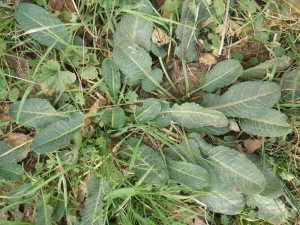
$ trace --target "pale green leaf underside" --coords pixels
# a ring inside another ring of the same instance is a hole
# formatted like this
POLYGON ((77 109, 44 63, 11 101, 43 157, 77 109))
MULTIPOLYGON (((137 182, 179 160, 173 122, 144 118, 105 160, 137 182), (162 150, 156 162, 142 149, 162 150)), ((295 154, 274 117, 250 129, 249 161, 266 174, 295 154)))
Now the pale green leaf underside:
POLYGON ((35 192, 30 190, 30 188, 34 185, 31 183, 26 183, 18 186, 14 189, 8 193, 6 193, 4 194, 5 198, 3 198, 3 202, 7 203, 5 204, 10 204, 15 203, 19 201, 24 200, 28 198, 29 198, 35 194, 36 194, 35 192))
POLYGON ((138 123, 142 123, 140 124, 146 123, 146 122, 156 118, 159 113, 161 109, 161 105, 159 101, 153 98, 148 98, 150 99, 146 99, 143 103, 143 106, 137 108, 135 113, 135 117, 138 123))
POLYGON ((148 175, 144 180, 144 182, 155 185, 156 186, 160 186, 164 184, 167 180, 169 177, 169 175, 167 167, 162 159, 159 154, 154 151, 151 147, 143 145, 138 150, 133 170, 134 170, 136 176, 140 178, 144 176, 149 170, 151 170, 148 175))
POLYGON ((111 97, 115 100, 117 99, 118 91, 120 90, 121 86, 121 78, 119 70, 116 64, 112 59, 107 58, 102 61, 102 72, 103 78, 105 82, 109 88, 109 90, 111 97))
POLYGON ((294 71, 290 71, 285 73, 282 78, 280 83, 282 92, 282 99, 287 102, 292 102, 292 103, 296 102, 300 100, 300 70, 296 70, 294 71))
POLYGON ((167 114, 171 115, 172 119, 180 125, 189 129, 198 128, 204 126, 208 126, 223 127, 227 125, 228 121, 224 114, 218 111, 214 110, 206 109, 197 104, 193 103, 185 103, 180 106, 176 104, 170 109, 169 109, 165 111, 167 114))
POLYGON ((112 108, 109 108, 104 110, 103 114, 101 116, 101 120, 106 124, 107 124, 113 128, 120 129, 124 126, 125 122, 125 114, 122 108, 116 107, 112 108))
POLYGON ((247 118, 244 118, 240 119, 240 123, 241 129, 245 132, 249 134, 267 137, 277 137, 285 135, 291 132, 292 132, 292 126, 286 122, 287 116, 282 113, 276 110, 272 109, 266 109, 263 113, 255 115, 255 116, 247 118))
POLYGON ((281 56, 283 57, 275 58, 271 59, 264 62, 254 67, 248 69, 244 71, 241 77, 242 79, 249 80, 253 79, 262 78, 265 76, 266 76, 267 72, 271 73, 274 66, 275 67, 276 65, 276 71, 280 71, 284 70, 288 67, 289 67, 291 63, 291 59, 287 56, 281 56))
POLYGON ((265 197, 258 195, 254 197, 254 199, 259 210, 258 209, 257 215, 261 218, 271 223, 276 224, 283 224, 283 222, 286 222, 287 215, 287 211, 285 206, 281 200, 279 199, 275 199, 265 197))
POLYGON ((0 177, 7 180, 14 181, 14 182, 18 180, 22 177, 24 173, 21 165, 15 163, 11 163, 7 162, 7 163, 0 164, 0 177))
POLYGON ((181 183, 186 185, 192 189, 195 190, 199 190, 208 185, 209 181, 209 175, 205 169, 199 166, 192 163, 182 162, 177 162, 169 159, 168 161, 167 159, 167 164, 170 178, 171 178, 181 183))
POLYGON ((43 196, 37 200, 38 210, 36 216, 36 224, 51 225, 53 224, 52 217, 53 209, 49 204, 48 206, 47 201, 46 203, 47 197, 45 196, 43 196))
POLYGON ((53 123, 45 128, 33 139, 32 146, 33 151, 34 151, 41 154, 55 151, 66 146, 68 144, 75 134, 83 125, 83 115, 80 113, 76 113, 68 120, 63 120, 53 123))
POLYGON ((218 146, 211 149, 207 153, 209 156, 208 160, 212 163, 216 178, 218 182, 228 188, 238 190, 243 193, 248 194, 257 194, 263 191, 266 186, 266 180, 263 175, 253 163, 243 155, 234 150, 227 147, 222 146, 218 146))
POLYGON ((122 41, 114 47, 114 59, 116 63, 121 70, 128 78, 128 85, 133 85, 141 83, 143 80, 143 84, 142 86, 144 90, 148 91, 152 91, 157 88, 162 80, 162 72, 156 72, 160 69, 151 70, 152 60, 148 52, 139 46, 135 43, 130 41, 122 41))
POLYGON ((260 158, 257 156, 253 154, 248 154, 247 156, 257 167, 263 174, 266 179, 266 186, 264 190, 259 194, 262 196, 275 199, 283 195, 283 188, 282 184, 280 180, 272 170, 267 165, 263 165, 260 158))
POLYGON ((55 91, 63 91, 66 89, 67 85, 74 83, 76 80, 76 75, 73 73, 69 71, 59 71, 54 75, 52 76, 41 74, 41 79, 40 77, 39 82, 43 84, 47 89, 55 91))
POLYGON ((26 99, 22 108, 23 109, 20 109, 20 101, 14 103, 10 106, 9 110, 9 114, 12 119, 16 120, 18 111, 21 110, 21 115, 20 113, 19 122, 24 125, 29 126, 40 128, 42 128, 58 120, 63 119, 67 117, 67 115, 62 113, 56 112, 54 108, 52 106, 47 100, 41 99, 26 99))
POLYGON ((237 84, 229 88, 227 92, 220 96, 213 94, 209 94, 205 95, 203 101, 202 105, 207 108, 217 110, 223 113, 229 117, 239 117, 243 118, 262 113, 267 109, 272 107, 277 101, 280 96, 280 88, 276 83, 268 82, 249 81, 237 84))
MULTIPOLYGON (((151 46, 151 38, 153 27, 152 23, 147 20, 135 15, 130 14, 126 14, 118 24, 116 30, 114 34, 114 46, 118 45, 121 41, 125 40, 135 42, 139 46, 149 51, 151 46)), ((141 0, 135 5, 134 9, 139 12, 150 15, 154 14, 153 13, 153 9, 151 3, 147 0, 141 0)))
POLYGON ((103 211, 102 206, 103 208, 103 201, 102 201, 106 194, 105 195, 106 189, 106 185, 104 180, 91 180, 87 182, 87 186, 88 196, 85 201, 84 203, 84 207, 81 209, 80 213, 82 216, 82 220, 80 224, 81 225, 102 225, 104 224, 103 217, 104 219, 103 211))
POLYGON ((57 42, 54 47, 60 50, 65 50, 70 34, 69 29, 57 18, 52 15, 47 11, 41 7, 34 4, 26 3, 22 3, 17 6, 14 14, 16 19, 23 29, 27 31, 34 29, 42 29, 29 35, 34 39, 40 43, 49 47, 52 46, 56 42, 57 42))
POLYGON ((239 213, 244 209, 245 203, 244 196, 240 193, 234 190, 231 190, 225 187, 219 185, 212 189, 210 189, 208 195, 203 197, 199 198, 199 201, 205 204, 208 210, 216 213, 220 213, 228 215, 235 215, 239 213))
POLYGON ((121 42, 125 40, 131 41, 135 42, 139 46, 149 51, 151 46, 151 42, 150 39, 152 34, 153 26, 150 22, 146 20, 133 15, 127 14, 122 19, 120 23, 118 23, 115 34, 114 35, 114 46, 118 45, 121 42))
POLYGON ((6 144, 7 143, 1 142, 0 143, 0 164, 7 163, 7 162, 16 163, 22 161, 22 159, 24 159, 28 153, 28 149, 27 149, 31 143, 32 142, 29 142, 23 145, 15 147, 11 147, 6 144))
POLYGON ((236 81, 238 77, 242 74, 243 70, 242 66, 238 60, 230 59, 228 59, 217 64, 208 72, 202 77, 201 82, 201 87, 203 91, 212 92, 218 89, 231 84, 236 81))
POLYGON ((187 62, 191 62, 196 59, 198 54, 194 45, 194 37, 198 36, 199 32, 200 31, 195 28, 191 27, 195 22, 195 17, 192 11, 189 7, 190 4, 192 4, 192 1, 188 0, 189 1, 185 1, 182 8, 181 25, 178 25, 177 29, 176 30, 176 34, 177 38, 182 42, 175 48, 175 52, 178 57, 183 60, 186 60, 187 62))
POLYGON ((98 74, 97 68, 95 67, 89 66, 85 66, 87 67, 81 67, 81 71, 80 75, 83 79, 87 79, 88 81, 88 79, 92 80, 97 78, 98 74))

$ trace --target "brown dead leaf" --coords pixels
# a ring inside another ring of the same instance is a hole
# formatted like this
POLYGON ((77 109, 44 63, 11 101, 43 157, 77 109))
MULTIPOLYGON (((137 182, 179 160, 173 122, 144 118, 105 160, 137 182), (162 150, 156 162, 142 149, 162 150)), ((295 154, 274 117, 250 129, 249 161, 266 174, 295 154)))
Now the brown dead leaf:
MULTIPOLYGON (((241 27, 236 23, 233 21, 229 19, 228 19, 226 31, 225 35, 228 37, 231 37, 238 36, 242 31, 241 27)), ((216 29, 216 33, 218 33, 221 37, 224 29, 224 24, 220 24, 216 29)))
POLYGON ((152 33, 152 39, 153 43, 157 44, 159 47, 165 44, 169 43, 169 41, 170 41, 168 36, 167 35, 164 31, 164 30, 161 29, 157 27, 155 27, 152 33))
POLYGON ((64 0, 50 0, 49 3, 49 4, 53 10, 57 11, 61 11, 63 7, 64 3, 64 0))
POLYGON ((244 142, 244 145, 248 152, 248 153, 252 153, 256 150, 261 148, 262 142, 259 138, 259 140, 246 139, 244 142))
POLYGON ((7 121, 11 120, 10 116, 8 114, 0 113, 0 120, 4 120, 7 121))
POLYGON ((32 138, 24 134, 20 133, 11 133, 6 136, 8 137, 4 139, 4 142, 8 145, 12 147, 20 146, 21 145, 25 143, 26 142, 30 141, 32 138))
POLYGON ((91 108, 90 107, 89 113, 94 114, 98 112, 100 108, 107 105, 108 103, 106 98, 99 94, 98 97, 99 99, 95 102, 91 108))
POLYGON ((201 53, 200 57, 199 58, 199 64, 203 64, 209 66, 207 67, 211 67, 211 66, 216 64, 218 62, 216 58, 213 54, 209 53, 201 53))
POLYGON ((231 119, 230 122, 230 130, 237 132, 240 132, 239 126, 236 121, 235 119, 231 119))
POLYGON ((235 147, 235 150, 241 153, 242 155, 243 153, 246 157, 246 154, 241 144, 238 143, 235 147))

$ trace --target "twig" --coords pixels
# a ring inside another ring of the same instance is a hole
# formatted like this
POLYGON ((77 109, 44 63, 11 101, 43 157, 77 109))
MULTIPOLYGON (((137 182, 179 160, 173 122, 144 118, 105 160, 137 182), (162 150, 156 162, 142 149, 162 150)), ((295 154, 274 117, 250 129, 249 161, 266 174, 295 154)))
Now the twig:
POLYGON ((227 30, 227 26, 228 18, 229 10, 230 0, 227 0, 226 10, 225 15, 223 27, 222 38, 221 37, 221 42, 219 50, 218 55, 221 55, 224 43, 226 30, 227 30))

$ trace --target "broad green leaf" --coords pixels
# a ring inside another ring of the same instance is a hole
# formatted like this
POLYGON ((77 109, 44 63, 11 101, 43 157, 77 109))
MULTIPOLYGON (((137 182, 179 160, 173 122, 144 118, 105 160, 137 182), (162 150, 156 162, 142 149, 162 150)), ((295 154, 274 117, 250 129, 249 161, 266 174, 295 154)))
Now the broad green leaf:
POLYGON ((231 84, 236 81, 238 77, 242 74, 243 70, 243 68, 239 61, 234 59, 228 59, 217 64, 208 72, 202 77, 201 82, 201 87, 203 91, 212 92, 218 89, 231 84))
MULTIPOLYGON (((220 185, 218 185, 213 188, 210 188, 206 196, 199 198, 200 202, 204 203, 208 210, 217 213, 221 213, 227 215, 234 215, 238 214, 243 210, 245 206, 245 202, 244 197, 241 193, 235 190, 230 189, 220 185)), ((214 176, 214 173, 209 175, 214 176)))
POLYGON ((0 142, 0 165, 2 165, 4 163, 8 163, 8 162, 12 163, 16 163, 21 161, 27 156, 28 152, 28 147, 30 146, 31 142, 31 141, 26 142, 28 143, 24 143, 24 145, 13 147, 8 146, 8 145, 3 142, 0 142))
POLYGON ((70 29, 66 27, 66 25, 47 11, 41 7, 40 7, 35 4, 25 3, 21 3, 16 7, 14 15, 17 21, 26 32, 30 31, 30 36, 34 39, 40 43, 49 47, 56 43, 54 47, 59 50, 64 50, 68 44, 68 40, 70 40, 71 34, 72 36, 70 29))
POLYGON ((194 190, 199 190, 208 185, 209 181, 209 175, 205 169, 199 166, 192 163, 183 162, 179 162, 168 159, 167 160, 167 165, 169 173, 170 178, 171 178, 189 187, 194 190))
POLYGON ((248 117, 262 113, 267 109, 272 107, 276 103, 280 96, 280 90, 279 86, 275 83, 269 82, 247 81, 235 85, 229 88, 227 92, 220 96, 213 94, 209 94, 205 95, 202 103, 203 107, 210 109, 217 110, 223 113, 229 117, 242 117, 240 118, 248 117))
POLYGON ((289 67, 291 64, 291 60, 290 58, 286 56, 281 56, 283 57, 275 58, 271 59, 264 62, 254 67, 248 69, 244 71, 241 77, 242 79, 249 80, 255 79, 262 78, 266 76, 268 72, 271 73, 274 66, 275 67, 276 65, 276 71, 282 71, 289 67))
POLYGON ((287 102, 297 103, 300 99, 300 70, 296 70, 294 71, 290 71, 285 73, 281 79, 280 85, 281 87, 281 91, 282 99, 287 102))
MULTIPOLYGON (((287 220, 287 216, 288 212, 283 202, 279 199, 274 199, 265 197, 258 195, 253 197, 249 197, 253 202, 253 199, 255 203, 258 208, 257 215, 261 218, 273 224, 286 224, 287 220)), ((249 201, 249 199, 246 200, 249 201)))
POLYGON ((106 124, 113 128, 120 129, 124 126, 125 122, 125 114, 122 108, 118 107, 113 107, 115 108, 109 108, 104 110, 103 114, 101 116, 101 120, 106 124))
POLYGON ((19 119, 19 123, 23 124, 23 125, 35 127, 39 128, 43 128, 52 123, 58 120, 60 120, 68 117, 68 115, 60 112, 56 112, 54 108, 47 100, 41 99, 37 99, 31 98, 33 99, 26 99, 23 106, 21 108, 21 102, 19 101, 12 104, 9 109, 9 115, 12 119, 16 120, 18 112, 21 111, 19 119))
POLYGON ((111 96, 114 100, 116 100, 118 96, 118 91, 120 90, 121 86, 121 77, 119 69, 116 64, 112 59, 107 58, 102 61, 102 72, 103 78, 105 82, 109 88, 109 92, 111 96))
POLYGON ((83 79, 92 80, 97 78, 98 74, 97 68, 95 67, 88 66, 84 67, 81 67, 80 70, 80 75, 83 79))
POLYGON ((162 128, 166 127, 170 125, 172 120, 171 116, 165 112, 165 110, 169 110, 170 108, 170 104, 165 102, 160 102, 161 106, 161 110, 158 115, 155 119, 154 122, 156 123, 157 127, 162 128))
POLYGON ((228 124, 227 126, 223 127, 213 127, 209 126, 201 127, 194 129, 190 129, 187 131, 192 132, 196 132, 201 133, 201 132, 206 134, 217 135, 223 135, 229 132, 230 132, 230 128, 228 124))
POLYGON ((62 191, 61 191, 56 198, 56 200, 54 208, 54 212, 53 214, 56 220, 56 221, 60 221, 65 214, 65 206, 64 197, 62 191))
MULTIPOLYGON (((226 187, 232 190, 233 189, 241 192, 247 194, 256 194, 260 193, 265 189, 266 185, 266 180, 264 176, 252 162, 246 157, 242 154, 230 148, 223 146, 219 146, 215 147, 210 145, 206 143, 202 137, 198 134, 193 133, 189 137, 197 141, 201 149, 204 153, 208 155, 207 161, 212 165, 213 169, 214 176, 218 184, 226 187)), ((199 165, 207 169, 207 168, 201 165, 199 165)))
POLYGON ((99 3, 102 8, 105 8, 110 9, 116 7, 121 7, 125 5, 129 5, 134 3, 137 1, 135 0, 99 0, 99 3))
POLYGON ((125 99, 128 100, 129 104, 133 104, 133 103, 137 102, 138 98, 138 96, 135 91, 128 91, 125 96, 125 99))
POLYGON ((87 225, 85 224, 94 225, 104 225, 105 223, 103 219, 104 218, 103 211, 103 198, 104 198, 106 194, 105 193, 109 190, 108 183, 102 179, 100 180, 91 180, 87 182, 87 186, 88 196, 85 201, 84 203, 84 207, 81 209, 80 213, 82 217, 82 221, 81 221, 80 225, 87 225))
POLYGON ((167 181, 169 177, 169 173, 166 165, 159 154, 154 151, 151 147, 143 145, 138 149, 137 156, 133 169, 135 173, 136 176, 140 178, 143 177, 150 169, 149 175, 145 178, 144 182, 155 185, 156 186, 161 186, 167 181))
POLYGON ((198 143, 195 140, 191 139, 185 139, 178 145, 173 145, 167 148, 163 148, 162 150, 164 155, 171 159, 171 160, 188 162, 189 163, 197 164, 198 158, 203 159, 201 155, 198 143))
MULTIPOLYGON (((191 62, 196 59, 198 55, 196 49, 194 45, 194 37, 197 37, 199 33, 199 30, 194 27, 195 23, 195 15, 189 6, 194 2, 190 0, 188 0, 184 2, 182 9, 181 21, 181 25, 178 25, 176 31, 175 30, 177 38, 182 42, 175 48, 175 52, 178 57, 183 60, 186 60, 187 62, 191 62)), ((201 0, 197 0, 196 3, 198 4, 201 0)))
POLYGON ((155 119, 161 110, 161 105, 159 101, 153 98, 151 98, 144 100, 143 105, 143 106, 137 108, 135 112, 135 118, 138 123, 142 124, 154 119, 155 119))
POLYGON ((118 66, 121 70, 128 78, 128 85, 133 85, 141 83, 143 80, 143 84, 142 86, 145 91, 149 92, 155 90, 159 85, 162 80, 162 73, 160 69, 156 68, 155 70, 151 70, 152 60, 148 52, 141 47, 140 47, 135 43, 131 41, 120 41, 114 48, 113 52, 115 61, 118 66))
POLYGON ((36 224, 51 225, 53 224, 52 216, 53 210, 52 206, 49 205, 47 201, 46 196, 43 196, 37 200, 37 206, 38 208, 36 216, 36 224))
MULTIPOLYGON (((138 46, 150 52, 151 42, 151 38, 153 27, 152 23, 147 20, 137 16, 129 14, 125 14, 121 20, 118 24, 116 30, 114 34, 114 38, 113 42, 115 47, 121 42, 125 40, 128 41, 135 42, 138 46)), ((151 5, 148 0, 142 0, 137 3, 135 8, 137 12, 139 12, 147 14, 152 15, 153 10, 151 5)))
POLYGON ((208 160, 214 165, 214 169, 216 178, 221 184, 229 188, 237 190, 243 193, 250 194, 256 194, 260 193, 265 189, 266 185, 266 180, 264 176, 253 163, 242 154, 239 153, 235 150, 223 146, 219 146, 212 149, 207 153, 209 156, 208 160))
POLYGON ((261 113, 251 117, 247 118, 241 118, 240 121, 240 126, 243 131, 249 134, 267 137, 276 137, 283 136, 291 132, 292 132, 292 126, 286 122, 287 118, 284 114, 276 110, 272 109, 265 109, 265 111, 261 113))
POLYGON ((280 180, 272 170, 267 165, 263 165, 260 158, 253 154, 249 154, 248 157, 257 167, 263 174, 266 179, 266 186, 264 190, 260 194, 261 196, 275 199, 283 195, 283 188, 282 184, 280 180))
POLYGON ((84 116, 80 113, 74 113, 70 119, 68 120, 63 120, 53 123, 45 128, 36 136, 35 137, 32 142, 32 149, 37 153, 43 154, 46 153, 56 151, 66 146, 74 136, 76 132, 80 130, 80 129, 83 125, 83 120, 84 116))
POLYGON ((228 123, 228 121, 226 117, 221 112, 214 110, 206 109, 197 104, 193 103, 185 103, 180 106, 176 104, 170 109, 165 111, 166 112, 171 115, 172 119, 180 125, 189 129, 198 128, 204 126, 225 127, 228 123))
POLYGON ((14 181, 14 182, 18 180, 22 177, 24 173, 21 165, 14 163, 7 162, 2 164, 0 164, 0 177, 5 179, 7 180, 14 181))
POLYGON ((30 188, 34 185, 31 183, 26 183, 18 186, 13 190, 10 192, 3 195, 4 196, 3 201, 4 202, 7 204, 11 204, 17 202, 21 200, 25 200, 25 199, 29 198, 35 194, 35 192, 34 191, 30 191, 30 188))
POLYGON ((51 90, 60 91, 64 91, 67 85, 74 83, 76 80, 76 75, 73 73, 69 71, 60 71, 60 65, 57 61, 50 60, 46 63, 48 64, 43 65, 41 69, 42 73, 40 74, 39 81, 40 83, 44 84, 47 89, 51 90))
POLYGON ((68 46, 65 51, 61 54, 63 56, 61 56, 64 62, 68 64, 77 68, 82 64, 84 63, 83 56, 88 54, 87 51, 87 49, 81 49, 77 48, 74 46, 68 46))

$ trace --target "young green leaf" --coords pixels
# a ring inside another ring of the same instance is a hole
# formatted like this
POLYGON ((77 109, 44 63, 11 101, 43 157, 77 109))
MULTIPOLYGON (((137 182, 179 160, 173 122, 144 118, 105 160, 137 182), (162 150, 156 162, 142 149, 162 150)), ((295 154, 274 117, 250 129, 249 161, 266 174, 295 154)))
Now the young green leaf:
POLYGON ((165 111, 166 113, 170 114, 173 120, 182 126, 187 128, 189 129, 198 128, 204 126, 225 127, 228 123, 228 121, 226 117, 221 112, 214 110, 206 109, 197 104, 193 103, 185 103, 180 106, 176 104, 170 109, 165 111))
POLYGON ((40 7, 35 4, 25 3, 21 3, 16 7, 14 15, 17 21, 26 32, 31 31, 30 34, 31 37, 40 43, 49 47, 56 43, 54 47, 59 50, 64 50, 68 44, 68 39, 70 41, 71 33, 64 23, 44 9, 40 7))
MULTIPOLYGON (((129 41, 134 42, 140 47, 150 52, 151 42, 151 37, 153 29, 152 23, 147 20, 137 16, 129 14, 125 14, 117 26, 116 31, 114 34, 114 46, 118 45, 121 42, 125 40, 129 41)), ((136 11, 139 12, 151 15, 153 14, 152 6, 148 0, 140 0, 135 7, 136 11)))
POLYGON ((23 105, 23 107, 20 106, 21 102, 19 101, 12 104, 9 109, 9 116, 16 121, 18 112, 20 111, 20 113, 19 122, 24 125, 29 126, 40 128, 43 128, 52 123, 58 120, 64 119, 68 117, 68 115, 60 112, 56 112, 54 108, 52 106, 47 100, 41 99, 36 99, 32 98, 34 99, 26 99, 23 105))
POLYGON ((145 100, 144 99, 143 106, 137 108, 135 112, 135 118, 138 123, 142 124, 154 119, 154 117, 155 119, 161 110, 161 105, 159 101, 153 98, 150 98, 145 100))
POLYGON ((144 182, 155 185, 156 186, 161 186, 166 182, 169 177, 169 173, 166 165, 158 153, 155 152, 151 147, 143 145, 138 149, 137 156, 133 169, 135 173, 136 176, 140 178, 142 177, 150 170, 149 174, 148 175, 144 180, 144 182))
POLYGON ((53 223, 52 217, 53 209, 47 202, 46 196, 43 196, 37 200, 37 204, 38 210, 36 216, 36 224, 50 225, 54 224, 53 223))
POLYGON ((264 112, 248 118, 242 118, 240 119, 240 123, 241 129, 245 132, 249 134, 267 137, 276 137, 283 136, 291 132, 292 132, 292 126, 286 122, 287 118, 284 114, 276 110, 272 109, 265 109, 264 112))
POLYGON ((283 57, 275 58, 271 59, 264 62, 254 67, 248 69, 244 71, 241 77, 242 79, 249 80, 262 78, 267 75, 268 72, 271 73, 274 66, 276 66, 276 71, 282 71, 289 67, 291 64, 291 60, 290 58, 286 56, 281 56, 283 57))
POLYGON ((109 188, 107 182, 102 179, 100 180, 91 180, 87 182, 87 186, 88 196, 85 201, 84 203, 84 207, 81 209, 80 213, 82 217, 82 221, 81 221, 80 225, 87 225, 85 224, 94 225, 100 225, 104 224, 103 216, 103 199, 105 196, 109 188))
POLYGON ((213 94, 209 94, 205 95, 202 103, 203 107, 210 109, 217 110, 223 113, 229 117, 242 117, 240 118, 248 117, 262 113, 267 109, 272 107, 276 103, 280 96, 280 90, 279 86, 275 83, 269 82, 247 81, 234 85, 228 89, 229 90, 220 96, 213 94))
POLYGON ((228 59, 217 64, 208 72, 202 77, 201 83, 201 87, 203 91, 212 92, 218 89, 231 84, 236 81, 238 77, 242 74, 243 70, 242 66, 238 60, 230 59, 228 59))
MULTIPOLYGON (((191 62, 196 59, 198 55, 196 49, 194 45, 194 37, 197 37, 200 31, 193 27, 195 23, 195 15, 193 11, 194 10, 191 10, 189 6, 194 2, 190 0, 186 0, 188 1, 185 1, 182 8, 181 25, 178 25, 176 31, 175 30, 177 38, 182 42, 175 48, 175 52, 178 57, 183 60, 186 60, 186 62, 191 62)), ((199 4, 200 0, 197 0, 196 3, 199 4)))
POLYGON ((68 144, 75 134, 83 125, 83 115, 80 113, 74 113, 69 120, 63 120, 53 123, 45 128, 33 139, 32 143, 32 147, 33 151, 34 151, 41 154, 52 152, 64 147, 68 144))
POLYGON ((155 70, 151 70, 152 60, 148 52, 141 47, 140 47, 135 43, 131 41, 120 41, 114 48, 113 53, 114 51, 114 59, 116 63, 121 70, 128 78, 128 85, 133 85, 137 84, 142 83, 142 87, 145 91, 149 92, 154 90, 158 87, 162 80, 163 75, 161 70, 157 68, 155 70))
POLYGON ((118 96, 118 91, 120 90, 121 86, 121 78, 120 74, 119 69, 116 64, 112 59, 107 58, 102 61, 102 72, 103 78, 105 82, 109 88, 109 92, 111 96, 114 100, 116 100, 118 96))
POLYGON ((80 73, 79 73, 82 78, 88 80, 92 80, 97 78, 98 74, 97 68, 95 67, 88 66, 84 67, 81 67, 80 69, 80 73))
POLYGON ((50 60, 46 63, 48 64, 43 65, 41 69, 42 73, 40 74, 39 81, 40 82, 45 85, 47 89, 52 90, 60 91, 64 91, 66 86, 71 83, 75 82, 76 78, 75 74, 68 71, 60 71, 60 65, 57 61, 50 60))
POLYGON ((9 180, 14 182, 18 180, 22 177, 24 173, 21 165, 15 163, 5 162, 7 163, 0 164, 0 177, 4 179, 9 180))
POLYGON ((113 107, 115 108, 109 108, 104 110, 103 114, 101 116, 101 120, 106 124, 113 128, 117 129, 121 129, 124 126, 125 122, 125 114, 122 108, 118 107, 113 107))
POLYGON ((167 165, 169 173, 170 178, 171 178, 183 184, 184 184, 194 190, 199 190, 208 185, 209 181, 209 175, 205 169, 199 166, 192 163, 182 162, 177 162, 170 159, 167 159, 167 165))

